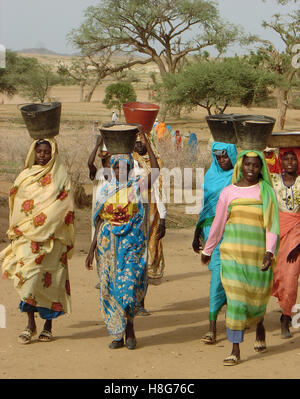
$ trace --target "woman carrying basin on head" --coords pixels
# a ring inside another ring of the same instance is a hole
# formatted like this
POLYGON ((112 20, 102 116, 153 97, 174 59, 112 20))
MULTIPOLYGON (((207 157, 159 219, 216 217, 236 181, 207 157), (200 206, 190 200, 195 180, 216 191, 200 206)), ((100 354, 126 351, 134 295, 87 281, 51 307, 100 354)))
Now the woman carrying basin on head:
MULTIPOLYGON (((235 145, 231 144, 216 142, 212 142, 211 152, 213 161, 204 178, 204 206, 202 210, 194 233, 193 248, 196 253, 200 253, 200 237, 206 242, 208 238, 210 229, 215 216, 216 208, 220 193, 227 186, 232 182, 233 166, 235 165, 237 153, 235 145)), ((211 276, 209 300, 209 314, 210 330, 201 338, 202 342, 209 344, 216 344, 216 322, 218 314, 222 307, 226 302, 226 297, 224 289, 221 282, 220 271, 220 260, 219 243, 213 252, 209 266, 211 272, 211 276)))
POLYGON ((211 255, 223 236, 222 242, 220 246, 221 266, 221 279, 227 299, 226 322, 228 340, 233 344, 231 355, 224 359, 224 365, 229 366, 238 364, 240 360, 240 344, 243 340, 244 328, 256 322, 256 340, 253 347, 256 352, 262 352, 266 349, 265 334, 263 320, 267 304, 272 291, 274 259, 279 239, 279 227, 277 202, 263 154, 258 151, 242 151, 238 156, 234 170, 232 184, 228 186, 221 192, 216 209, 216 215, 210 230, 209 236, 202 254, 202 262, 207 265, 211 259, 211 255))
POLYGON ((300 148, 281 148, 279 152, 279 161, 281 174, 272 174, 272 180, 277 196, 279 211, 280 239, 280 246, 277 258, 277 264, 274 273, 273 296, 278 298, 282 313, 280 320, 281 324, 281 332, 282 338, 289 338, 292 336, 290 332, 289 327, 291 320, 293 306, 296 304, 298 287, 298 280, 300 272, 300 179, 299 175, 300 171, 300 148))
POLYGON ((100 306, 108 333, 114 338, 108 347, 112 349, 121 348, 124 344, 124 335, 127 348, 133 350, 136 346, 136 341, 134 329, 134 317, 141 305, 147 291, 147 245, 149 232, 147 222, 148 204, 144 202, 143 194, 147 192, 159 174, 159 166, 147 139, 143 132, 152 170, 150 174, 144 179, 136 178, 134 172, 134 162, 131 154, 112 155, 110 163, 113 177, 103 188, 97 201, 94 217, 95 233, 86 262, 86 269, 91 270, 95 252, 100 274, 100 306))
POLYGON ((7 234, 11 242, 9 246, 1 252, 0 257, 3 261, 2 267, 3 277, 14 281, 14 285, 21 299, 19 307, 22 312, 26 312, 28 317, 28 324, 18 338, 18 342, 22 344, 28 344, 36 333, 35 311, 45 321, 43 330, 39 336, 38 340, 46 342, 52 340, 52 320, 63 314, 71 312, 70 287, 68 272, 68 260, 71 256, 74 238, 74 223, 73 200, 71 194, 71 184, 65 168, 59 157, 55 139, 34 140, 31 146, 25 162, 25 168, 16 179, 10 193, 9 201, 10 213, 9 228, 7 234))

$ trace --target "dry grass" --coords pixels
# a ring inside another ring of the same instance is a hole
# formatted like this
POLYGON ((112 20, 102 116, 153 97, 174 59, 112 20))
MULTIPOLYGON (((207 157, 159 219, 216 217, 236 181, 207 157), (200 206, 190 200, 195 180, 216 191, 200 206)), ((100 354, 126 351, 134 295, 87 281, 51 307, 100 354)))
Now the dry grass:
MULTIPOLYGON (((102 103, 104 96, 105 88, 109 81, 109 79, 96 89, 92 103, 79 103, 79 88, 71 86, 67 87, 56 87, 52 89, 51 100, 56 100, 62 102, 62 109, 60 133, 57 138, 59 145, 59 151, 73 179, 85 185, 87 194, 92 193, 88 175, 87 160, 94 144, 94 138, 92 130, 93 121, 97 120, 100 124, 111 121, 111 110, 107 110, 102 103)), ((11 99, 4 97, 4 104, 0 103, 0 144, 1 148, 0 169, 0 182, 12 182, 23 167, 25 158, 31 141, 21 116, 20 112, 17 108, 17 104, 25 103, 26 99, 16 96, 11 99)), ((193 112, 182 114, 181 119, 168 118, 166 122, 174 129, 178 129, 182 133, 193 132, 197 135, 199 144, 196 163, 193 161, 187 151, 176 151, 170 140, 160 144, 160 150, 163 166, 171 169, 175 167, 201 167, 207 169, 210 161, 209 143, 211 136, 205 120, 206 112, 199 108, 193 112)), ((173 227, 180 227, 195 223, 193 218, 188 219, 184 214, 184 206, 176 205, 169 205, 169 217, 174 220, 173 227)), ((137 68, 142 80, 136 85, 137 101, 149 101, 149 90, 145 89, 147 81, 143 76, 149 76, 150 66, 137 68)), ((276 117, 276 110, 269 108, 255 108, 249 109, 241 107, 227 109, 228 113, 234 113, 261 114, 276 117)), ((286 128, 290 130, 300 129, 300 111, 289 109, 287 115, 286 128)))

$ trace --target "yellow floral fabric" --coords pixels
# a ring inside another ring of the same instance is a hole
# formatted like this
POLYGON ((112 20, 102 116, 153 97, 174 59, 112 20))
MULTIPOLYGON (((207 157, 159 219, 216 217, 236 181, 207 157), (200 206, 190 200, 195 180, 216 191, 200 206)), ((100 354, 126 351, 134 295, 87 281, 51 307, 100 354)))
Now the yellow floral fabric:
POLYGON ((25 163, 25 168, 16 179, 10 192, 9 203, 10 211, 7 235, 11 242, 0 254, 0 260, 2 260, 2 277, 8 279, 12 279, 22 301, 30 305, 67 313, 71 312, 70 291, 70 286, 68 274, 68 261, 71 257, 74 243, 74 216, 73 201, 71 193, 71 183, 66 170, 59 157, 55 139, 47 139, 51 145, 51 160, 44 166, 34 164, 35 158, 35 150, 36 140, 31 144, 25 163))
POLYGON ((281 174, 277 174, 273 173, 275 174, 271 174, 272 181, 277 197, 279 211, 283 212, 300 213, 300 176, 297 176, 295 183, 291 187, 287 187, 284 183, 281 174))

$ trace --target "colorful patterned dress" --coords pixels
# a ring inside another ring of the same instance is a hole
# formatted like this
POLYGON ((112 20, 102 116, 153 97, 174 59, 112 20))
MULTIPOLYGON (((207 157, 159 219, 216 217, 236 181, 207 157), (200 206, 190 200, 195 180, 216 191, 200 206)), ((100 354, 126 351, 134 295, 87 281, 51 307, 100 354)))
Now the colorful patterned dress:
POLYGON ((12 279, 15 287, 21 299, 19 307, 21 311, 31 311, 38 312, 43 319, 52 319, 62 314, 71 312, 70 287, 68 268, 68 260, 71 256, 74 242, 74 219, 73 202, 71 194, 71 184, 65 168, 61 162, 57 152, 57 145, 54 139, 46 139, 51 144, 52 154, 51 160, 44 166, 34 165, 36 140, 33 142, 28 154, 25 164, 25 168, 16 179, 10 193, 9 203, 10 209, 10 220, 7 235, 11 242, 0 254, 0 258, 3 262, 2 267, 2 277, 6 279, 12 279))
MULTIPOLYGON (((95 225, 98 217, 103 220, 97 236, 97 265, 100 282, 100 307, 108 333, 116 340, 120 339, 124 334, 126 326, 126 319, 133 319, 145 296, 147 289, 147 264, 148 214, 148 205, 143 203, 142 194, 142 182, 138 179, 132 178, 125 184, 121 184, 113 178, 103 189, 97 203, 94 217, 95 225)), ((111 157, 112 166, 117 159, 127 159, 126 155, 111 157)), ((129 157, 130 161, 133 166, 133 159, 129 157)))
MULTIPOLYGON (((280 238, 280 246, 277 258, 277 264, 274 273, 274 281, 272 295, 278 299, 280 307, 284 315, 292 316, 292 310, 297 301, 298 285, 298 281, 300 273, 300 256, 294 263, 287 263, 287 257, 292 250, 300 243, 300 176, 298 175, 293 185, 289 187, 285 185, 282 174, 272 174, 273 185, 277 195, 279 210, 280 238)), ((279 160, 281 165, 283 153, 288 150, 296 154, 298 161, 298 169, 300 169, 300 156, 299 149, 284 149, 280 149, 279 160)))
MULTIPOLYGON (((257 185, 246 187, 239 187, 233 184, 227 187, 221 192, 216 211, 216 215, 209 234, 203 253, 210 255, 219 242, 223 235, 223 239, 220 247, 221 263, 221 279, 227 298, 226 323, 228 340, 233 343, 242 343, 244 328, 252 324, 261 321, 266 311, 267 304, 272 291, 273 275, 273 270, 275 266, 275 257, 272 262, 272 266, 265 272, 261 271, 264 255, 267 250, 276 254, 278 245, 279 232, 278 211, 276 197, 270 181, 268 170, 262 152, 255 151, 263 162, 262 177, 257 185)), ((248 152, 244 151, 239 154, 233 175, 233 182, 239 181, 242 177, 241 167, 242 159, 248 152)))

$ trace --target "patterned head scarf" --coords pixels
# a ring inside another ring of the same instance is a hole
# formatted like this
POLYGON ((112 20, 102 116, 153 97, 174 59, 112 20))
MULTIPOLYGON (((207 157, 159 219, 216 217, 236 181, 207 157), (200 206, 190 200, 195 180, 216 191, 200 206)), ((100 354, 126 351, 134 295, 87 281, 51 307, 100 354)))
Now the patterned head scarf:
POLYGON ((258 156, 262 162, 261 177, 259 181, 260 190, 260 194, 262 199, 263 211, 264 226, 267 230, 269 232, 279 235, 279 225, 278 206, 276 197, 275 193, 273 189, 272 182, 269 171, 263 154, 261 151, 245 150, 238 153, 237 161, 233 172, 232 183, 235 183, 239 181, 243 178, 242 169, 242 163, 245 156, 251 157, 258 156))
POLYGON ((282 164, 282 159, 284 155, 284 154, 288 153, 289 154, 293 154, 297 157, 298 163, 298 167, 297 174, 300 175, 300 148, 296 147, 286 147, 284 148, 280 148, 279 153, 279 158, 280 172, 282 173, 284 170, 282 164))

